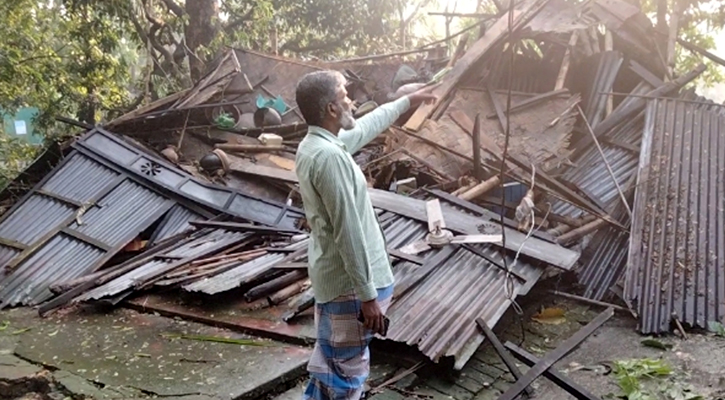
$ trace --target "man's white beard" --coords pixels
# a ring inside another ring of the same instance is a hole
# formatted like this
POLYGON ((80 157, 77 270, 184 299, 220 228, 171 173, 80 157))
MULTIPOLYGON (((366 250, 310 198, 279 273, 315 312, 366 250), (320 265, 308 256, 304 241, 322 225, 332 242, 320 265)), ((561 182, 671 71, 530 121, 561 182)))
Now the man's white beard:
POLYGON ((342 113, 339 121, 342 128, 342 129, 347 130, 351 130, 355 128, 356 124, 356 122, 353 116, 353 114, 351 110, 349 110, 342 113))

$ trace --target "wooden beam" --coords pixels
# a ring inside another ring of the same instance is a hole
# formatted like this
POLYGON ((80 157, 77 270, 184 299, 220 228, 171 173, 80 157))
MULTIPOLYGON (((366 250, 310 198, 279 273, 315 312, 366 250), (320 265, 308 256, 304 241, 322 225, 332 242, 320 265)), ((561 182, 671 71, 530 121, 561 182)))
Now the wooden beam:
POLYGON ((190 221, 189 224, 199 227, 208 228, 217 228, 239 232, 250 232, 285 235, 296 235, 304 232, 294 229, 289 229, 277 227, 270 227, 245 223, 226 222, 214 221, 190 221))
MULTIPOLYGON (((549 368, 542 375, 559 386, 578 400, 601 400, 600 398, 593 394, 583 387, 553 368, 549 368)), ((520 361, 529 367, 532 367, 541 361, 540 360, 523 349, 510 342, 506 342, 504 346, 509 351, 520 361)))
MULTIPOLYGON (((581 254, 574 251, 549 242, 534 238, 526 239, 526 235, 516 230, 507 227, 503 227, 506 231, 506 249, 517 252, 521 247, 521 254, 547 263, 567 271, 571 270, 581 254)), ((428 219, 426 214, 425 201, 412 198, 376 189, 367 189, 374 207, 426 223, 428 219)), ((447 229, 462 234, 480 234, 478 228, 482 221, 460 211, 448 208, 443 208, 443 215, 446 222, 447 229)))
MULTIPOLYGON (((512 106, 509 113, 510 114, 526 109, 542 102, 549 99, 565 95, 569 95, 568 89, 559 89, 561 90, 556 90, 545 93, 541 93, 513 105, 512 106)), ((492 119, 497 118, 497 113, 492 113, 486 116, 488 119, 492 119)))
POLYGON ((527 387, 548 370, 557 362, 569 354, 600 327, 610 319, 614 314, 614 310, 609 308, 600 314, 591 322, 565 341, 554 350, 550 352, 531 368, 527 372, 524 376, 515 383, 504 393, 497 400, 515 400, 527 387))
MULTIPOLYGON (((504 363, 516 380, 521 379, 523 375, 517 366, 512 356, 504 347, 504 346, 492 330, 482 318, 477 318, 476 323, 481 330, 492 345, 504 363)), ((522 390, 531 398, 533 395, 533 390, 529 385, 522 390)))
POLYGON ((576 45, 579 34, 579 30, 575 30, 572 34, 568 43, 557 78, 555 85, 555 90, 559 90, 563 88, 569 69, 571 59, 571 55, 572 51, 576 45))
MULTIPOLYGON (((474 43, 466 53, 444 78, 441 85, 432 92, 439 97, 433 104, 420 106, 404 126, 416 132, 420 129, 427 118, 443 104, 473 66, 490 50, 509 34, 508 15, 502 15, 486 32, 484 36, 474 43)), ((514 23, 511 30, 515 31, 530 21, 547 4, 549 0, 534 0, 524 9, 513 10, 514 23)))
POLYGON ((280 168, 270 167, 252 163, 250 162, 240 162, 236 161, 231 163, 230 167, 230 171, 242 174, 274 179, 289 183, 293 183, 295 184, 299 183, 296 172, 287 170, 280 168))

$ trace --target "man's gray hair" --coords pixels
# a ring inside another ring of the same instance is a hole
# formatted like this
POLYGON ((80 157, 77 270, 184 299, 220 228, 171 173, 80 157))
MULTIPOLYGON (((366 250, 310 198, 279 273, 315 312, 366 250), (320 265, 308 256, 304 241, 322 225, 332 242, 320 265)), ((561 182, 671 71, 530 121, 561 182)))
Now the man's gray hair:
POLYGON ((344 76, 339 71, 326 70, 324 71, 318 71, 306 74, 298 83, 296 89, 296 101, 300 111, 308 125, 320 126, 324 120, 328 104, 337 101, 337 89, 339 85, 345 81, 344 76))

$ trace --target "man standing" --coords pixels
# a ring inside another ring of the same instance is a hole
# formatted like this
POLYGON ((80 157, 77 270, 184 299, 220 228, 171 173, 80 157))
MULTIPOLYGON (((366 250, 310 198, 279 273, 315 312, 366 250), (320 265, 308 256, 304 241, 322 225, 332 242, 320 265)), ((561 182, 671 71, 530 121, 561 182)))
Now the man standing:
POLYGON ((435 99, 427 90, 414 93, 383 105, 356 121, 352 115, 351 102, 347 95, 344 75, 334 71, 319 71, 303 76, 296 89, 296 102, 309 127, 308 133, 297 149, 296 168, 305 215, 312 231, 309 252, 309 273, 316 301, 315 312, 317 339, 308 367, 311 379, 304 393, 304 399, 327 400, 357 400, 362 396, 363 385, 369 374, 369 344, 375 334, 384 332, 384 315, 393 295, 393 277, 383 234, 368 195, 365 176, 351 156, 389 127, 398 117, 412 106, 435 99), (357 321, 362 312, 364 323, 357 321))

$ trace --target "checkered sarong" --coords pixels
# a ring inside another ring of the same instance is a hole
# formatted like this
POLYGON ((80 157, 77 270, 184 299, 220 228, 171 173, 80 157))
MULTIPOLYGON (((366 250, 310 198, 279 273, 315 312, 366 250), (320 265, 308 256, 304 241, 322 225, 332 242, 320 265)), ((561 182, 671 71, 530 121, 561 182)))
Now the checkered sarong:
MULTIPOLYGON (((315 305, 315 320, 317 328, 317 338, 308 367, 311 379, 303 395, 303 400, 359 400, 363 391, 363 386, 369 374, 370 368, 369 344, 374 336, 357 319, 361 309, 361 302, 353 293, 339 297, 330 302, 315 305)), ((393 285, 378 290, 378 301, 383 312, 387 310, 392 299, 393 285)))

